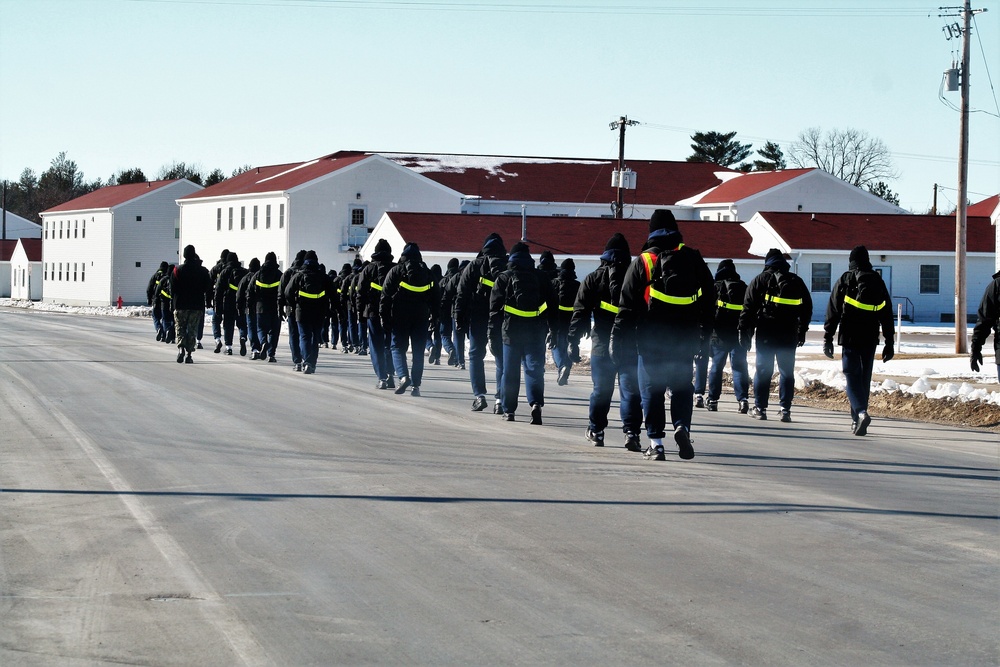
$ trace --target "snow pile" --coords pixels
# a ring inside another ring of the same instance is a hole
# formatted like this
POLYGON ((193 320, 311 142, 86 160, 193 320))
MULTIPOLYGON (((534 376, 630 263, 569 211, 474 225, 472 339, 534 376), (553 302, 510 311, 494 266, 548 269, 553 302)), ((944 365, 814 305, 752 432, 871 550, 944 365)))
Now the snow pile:
POLYGON ((151 317, 151 307, 145 306, 124 306, 120 309, 110 306, 71 306, 18 299, 0 298, 0 307, 17 308, 39 311, 114 317, 151 317))

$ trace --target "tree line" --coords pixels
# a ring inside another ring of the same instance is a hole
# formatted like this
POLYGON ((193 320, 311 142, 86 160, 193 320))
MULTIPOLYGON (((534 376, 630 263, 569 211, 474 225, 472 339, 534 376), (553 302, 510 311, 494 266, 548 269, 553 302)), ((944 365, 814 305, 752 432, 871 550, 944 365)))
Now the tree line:
MULTIPOLYGON (((104 187, 150 181, 141 168, 123 169, 113 174, 105 181, 99 178, 93 181, 87 180, 75 161, 68 158, 64 150, 52 160, 48 169, 38 175, 30 168, 25 168, 17 181, 3 182, 4 196, 3 209, 37 223, 41 223, 41 212, 104 187)), ((196 165, 175 161, 161 167, 152 180, 169 180, 183 178, 207 187, 249 170, 251 165, 240 166, 228 176, 218 167, 205 175, 196 165)))
POLYGON ((790 165, 794 168, 816 167, 898 206, 900 198, 889 188, 888 181, 898 178, 889 150, 882 140, 871 136, 867 132, 851 128, 844 130, 835 129, 825 133, 819 128, 809 128, 799 134, 798 139, 791 145, 787 161, 781 148, 777 143, 769 141, 757 152, 757 158, 751 162, 746 161, 751 156, 752 144, 738 141, 735 132, 697 132, 691 136, 693 153, 687 158, 687 162, 709 162, 743 171, 772 171, 784 169, 790 165))

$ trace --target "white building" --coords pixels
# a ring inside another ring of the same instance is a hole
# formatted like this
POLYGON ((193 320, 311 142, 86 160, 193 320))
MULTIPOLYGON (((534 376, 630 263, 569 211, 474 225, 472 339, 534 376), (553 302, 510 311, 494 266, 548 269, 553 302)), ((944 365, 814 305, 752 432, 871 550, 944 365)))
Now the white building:
MULTIPOLYGON (((1000 194, 990 197, 967 208, 967 216, 971 217, 976 216, 984 216, 990 218, 992 224, 994 228, 996 237, 996 246, 1000 249, 1000 194)), ((995 267, 996 271, 1000 273, 1000 255, 996 257, 995 267)))
POLYGON ((22 237, 16 241, 10 260, 9 297, 16 299, 38 301, 42 299, 43 289, 42 240, 38 238, 32 238, 22 237))
POLYGON ((145 304, 148 279, 163 260, 173 263, 178 262, 178 238, 179 210, 175 200, 203 188, 185 179, 105 187, 43 212, 43 301, 73 305, 109 305, 121 298, 125 304, 145 304))
MULTIPOLYGON (((868 250, 875 269, 881 273, 892 295, 895 309, 900 307, 905 318, 920 322, 954 322, 955 304, 955 220, 953 216, 759 212, 742 225, 752 237, 749 253, 763 257, 770 248, 778 248, 792 257, 793 270, 802 277, 811 290, 814 304, 813 321, 823 321, 832 285, 848 268, 850 251, 857 245, 864 245, 868 250)), ((973 319, 983 292, 994 269, 996 253, 996 239, 989 217, 969 216, 968 221, 967 248, 967 314, 973 319)))

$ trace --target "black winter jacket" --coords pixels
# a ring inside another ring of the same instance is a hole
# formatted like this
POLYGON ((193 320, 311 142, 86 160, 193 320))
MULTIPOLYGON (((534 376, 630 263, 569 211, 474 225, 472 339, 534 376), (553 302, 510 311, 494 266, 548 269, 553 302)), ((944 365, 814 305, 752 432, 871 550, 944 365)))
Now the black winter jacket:
POLYGON ((553 319, 553 325, 556 330, 562 332, 568 332, 574 310, 574 306, 581 283, 577 278, 575 270, 561 267, 557 278, 553 282, 553 287, 556 296, 558 308, 553 319))
POLYGON ((1000 327, 1000 271, 992 276, 993 280, 987 287, 983 295, 977 314, 977 321, 973 330, 972 343, 974 347, 982 348, 992 331, 994 338, 994 349, 996 362, 1000 366, 1000 335, 997 334, 1000 327))
POLYGON ((870 263, 861 263, 851 262, 849 271, 843 274, 833 287, 827 307, 824 328, 825 332, 824 337, 825 342, 832 342, 836 333, 838 343, 843 346, 852 347, 863 347, 876 346, 879 342, 879 330, 887 342, 894 341, 894 327, 891 297, 880 275, 873 270, 870 263), (855 305, 851 304, 859 280, 870 281, 881 289, 878 296, 872 299, 875 303, 855 305), (878 310, 868 310, 869 306, 878 310))
POLYGON ((456 322, 461 330, 467 330, 471 319, 481 320, 489 317, 491 310, 491 291, 496 279, 507 267, 506 251, 501 241, 495 238, 486 242, 480 256, 470 262, 462 272, 458 280, 454 310, 456 322))
POLYGON ((272 313, 276 315, 278 311, 278 301, 282 272, 276 263, 265 261, 259 270, 254 275, 249 285, 247 298, 248 306, 255 308, 257 313, 272 313))
POLYGON ((171 278, 171 291, 175 311, 184 310, 201 310, 212 305, 213 284, 210 273, 202 264, 201 260, 195 255, 174 268, 171 278))
POLYGON ((318 263, 311 260, 305 260, 300 271, 294 274, 285 289, 285 300, 289 307, 294 309, 296 322, 307 324, 320 324, 328 313, 329 301, 326 291, 329 282, 325 273, 320 270, 318 263))
POLYGON ((433 280, 431 272, 422 261, 406 258, 389 270, 384 283, 380 301, 379 313, 383 326, 391 327, 396 325, 407 326, 419 322, 427 322, 438 314, 440 302, 440 288, 433 280))
POLYGON ((224 312, 237 313, 237 294, 240 282, 247 273, 247 269, 242 266, 237 262, 228 261, 226 266, 220 273, 216 283, 214 296, 216 309, 224 312))
POLYGON ((790 266, 783 258, 777 258, 772 264, 766 265, 764 270, 749 282, 739 324, 740 335, 751 336, 756 332, 756 342, 781 347, 795 347, 800 340, 804 340, 812 315, 813 306, 811 296, 807 287, 800 277, 790 271, 790 266), (799 302, 795 304, 776 304, 768 298, 775 296, 777 282, 783 276, 794 285, 794 293, 790 298, 799 302))
POLYGON ((616 316, 624 279, 629 267, 630 259, 625 252, 618 253, 616 262, 614 251, 607 251, 608 259, 602 258, 601 266, 584 278, 576 297, 568 334, 570 340, 578 344, 583 336, 590 332, 591 338, 591 357, 608 357, 611 334, 616 316))
POLYGON ((371 319, 380 317, 379 311, 381 298, 382 288, 389 270, 394 266, 393 257, 391 253, 383 251, 374 253, 371 262, 362 269, 357 280, 356 297, 358 311, 362 317, 371 319))
POLYGON ((491 292, 489 310, 489 337, 494 340, 500 328, 503 344, 518 344, 543 342, 551 327, 551 322, 557 309, 557 302, 551 282, 541 271, 535 268, 534 261, 526 251, 511 255, 507 269, 497 276, 491 292), (530 295, 536 295, 530 304, 525 298, 530 295))

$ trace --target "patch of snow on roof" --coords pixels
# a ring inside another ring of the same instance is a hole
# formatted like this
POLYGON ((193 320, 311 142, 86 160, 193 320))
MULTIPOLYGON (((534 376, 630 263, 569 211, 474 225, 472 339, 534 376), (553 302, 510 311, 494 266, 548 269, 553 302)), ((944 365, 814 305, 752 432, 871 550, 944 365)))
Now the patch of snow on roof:
POLYGON ((542 158, 507 157, 499 156, 445 155, 434 155, 395 153, 378 153, 383 157, 398 163, 418 173, 436 172, 441 173, 463 173, 471 169, 482 169, 491 175, 517 177, 517 173, 507 173, 501 168, 505 165, 523 164, 609 164, 607 160, 585 160, 542 158))
POLYGON ((310 161, 302 163, 284 171, 260 180, 256 183, 262 183, 281 177, 298 170, 315 164, 319 162, 319 159, 315 159, 310 161))

